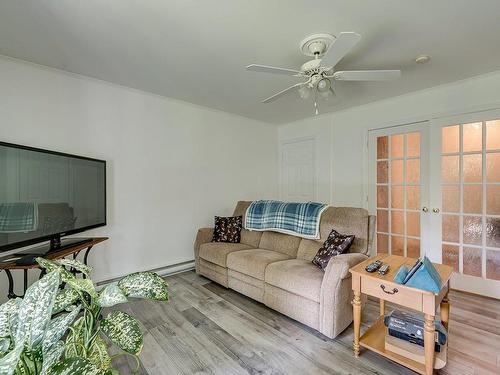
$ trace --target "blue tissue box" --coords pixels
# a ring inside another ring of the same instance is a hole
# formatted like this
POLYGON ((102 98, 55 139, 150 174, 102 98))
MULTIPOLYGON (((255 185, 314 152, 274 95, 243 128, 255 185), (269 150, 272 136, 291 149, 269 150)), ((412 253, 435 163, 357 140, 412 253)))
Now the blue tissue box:
MULTIPOLYGON (((410 278, 404 285, 419 289, 430 291, 436 294, 440 292, 441 288, 442 281, 440 276, 438 272, 434 266, 427 257, 424 257, 420 266, 419 267, 410 278)), ((404 280, 409 272, 407 267, 401 266, 396 275, 394 279, 395 283, 403 284, 404 280)))

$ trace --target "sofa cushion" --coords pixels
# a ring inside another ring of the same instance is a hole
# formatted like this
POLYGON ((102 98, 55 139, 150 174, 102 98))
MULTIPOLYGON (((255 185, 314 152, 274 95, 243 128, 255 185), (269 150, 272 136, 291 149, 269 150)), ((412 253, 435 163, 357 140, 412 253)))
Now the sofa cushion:
POLYGON ((248 245, 240 243, 233 243, 213 242, 205 243, 200 246, 200 258, 201 258, 218 265, 222 267, 227 267, 226 259, 228 254, 235 251, 250 249, 251 247, 248 245))
POLYGON ((228 268, 256 278, 260 280, 264 280, 266 267, 273 262, 289 259, 287 255, 274 251, 263 249, 251 249, 249 250, 244 250, 230 253, 227 257, 227 266, 228 268))
POLYGON ((296 236, 280 233, 269 231, 263 232, 259 246, 259 248, 264 249, 276 251, 287 255, 295 259, 298 249, 301 238, 296 236))
POLYGON ((297 254, 297 259, 301 259, 305 260, 312 261, 316 254, 323 244, 323 241, 318 240, 302 239, 299 246, 297 254))
POLYGON ((236 243, 240 243, 242 226, 242 216, 225 217, 215 216, 214 219, 215 224, 214 227, 212 242, 221 242, 236 243))
POLYGON ((318 251, 316 255, 312 261, 312 263, 322 270, 325 270, 329 262, 332 257, 346 253, 349 249, 353 242, 355 237, 354 235, 346 235, 338 233, 336 230, 332 230, 330 234, 327 239, 318 251))
POLYGON ((319 302, 322 281, 325 273, 307 260, 297 259, 291 259, 270 264, 266 269, 265 278, 266 283, 316 302, 319 302))
MULTIPOLYGON (((258 231, 252 231, 245 229, 241 229, 241 238, 240 242, 249 245, 253 248, 258 248, 262 234, 262 232, 258 231)), ((251 203, 251 201, 238 201, 238 202, 234 210, 233 216, 243 216, 243 224, 245 221, 246 211, 251 203)))

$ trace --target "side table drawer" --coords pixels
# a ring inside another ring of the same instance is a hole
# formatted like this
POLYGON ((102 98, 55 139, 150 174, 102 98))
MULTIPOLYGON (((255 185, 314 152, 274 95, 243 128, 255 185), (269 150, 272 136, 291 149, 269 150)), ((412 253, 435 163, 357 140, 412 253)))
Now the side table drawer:
POLYGON ((398 284, 381 280, 377 280, 366 278, 361 278, 361 293, 365 294, 404 306, 418 311, 422 311, 422 294, 417 291, 412 290, 398 284))

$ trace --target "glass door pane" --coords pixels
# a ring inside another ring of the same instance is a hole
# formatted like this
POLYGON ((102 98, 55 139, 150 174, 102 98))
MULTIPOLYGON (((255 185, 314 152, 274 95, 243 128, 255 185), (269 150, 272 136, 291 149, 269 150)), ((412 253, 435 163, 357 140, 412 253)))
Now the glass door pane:
POLYGON ((421 250, 421 214, 420 207, 422 187, 421 174, 421 131, 416 131, 376 136, 376 204, 377 226, 377 252, 416 258, 420 256, 421 250))

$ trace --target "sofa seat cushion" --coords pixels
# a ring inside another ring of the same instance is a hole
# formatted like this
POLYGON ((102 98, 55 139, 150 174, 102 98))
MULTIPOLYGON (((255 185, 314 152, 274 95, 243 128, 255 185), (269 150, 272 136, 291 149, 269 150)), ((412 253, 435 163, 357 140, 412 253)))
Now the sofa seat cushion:
POLYGON ((274 251, 262 249, 253 249, 249 250, 244 250, 228 254, 227 261, 227 266, 228 268, 256 278, 260 280, 264 280, 266 267, 271 263, 284 260, 289 259, 287 255, 274 251))
POLYGON ((227 255, 232 252, 242 250, 250 249, 252 247, 246 244, 238 243, 212 242, 208 243, 205 243, 200 246, 200 258, 201 258, 218 265, 222 267, 227 267, 227 255))
POLYGON ((299 259, 291 259, 270 264, 266 269, 265 278, 266 283, 316 302, 320 302, 320 295, 321 287, 324 275, 324 272, 307 260, 299 259))

